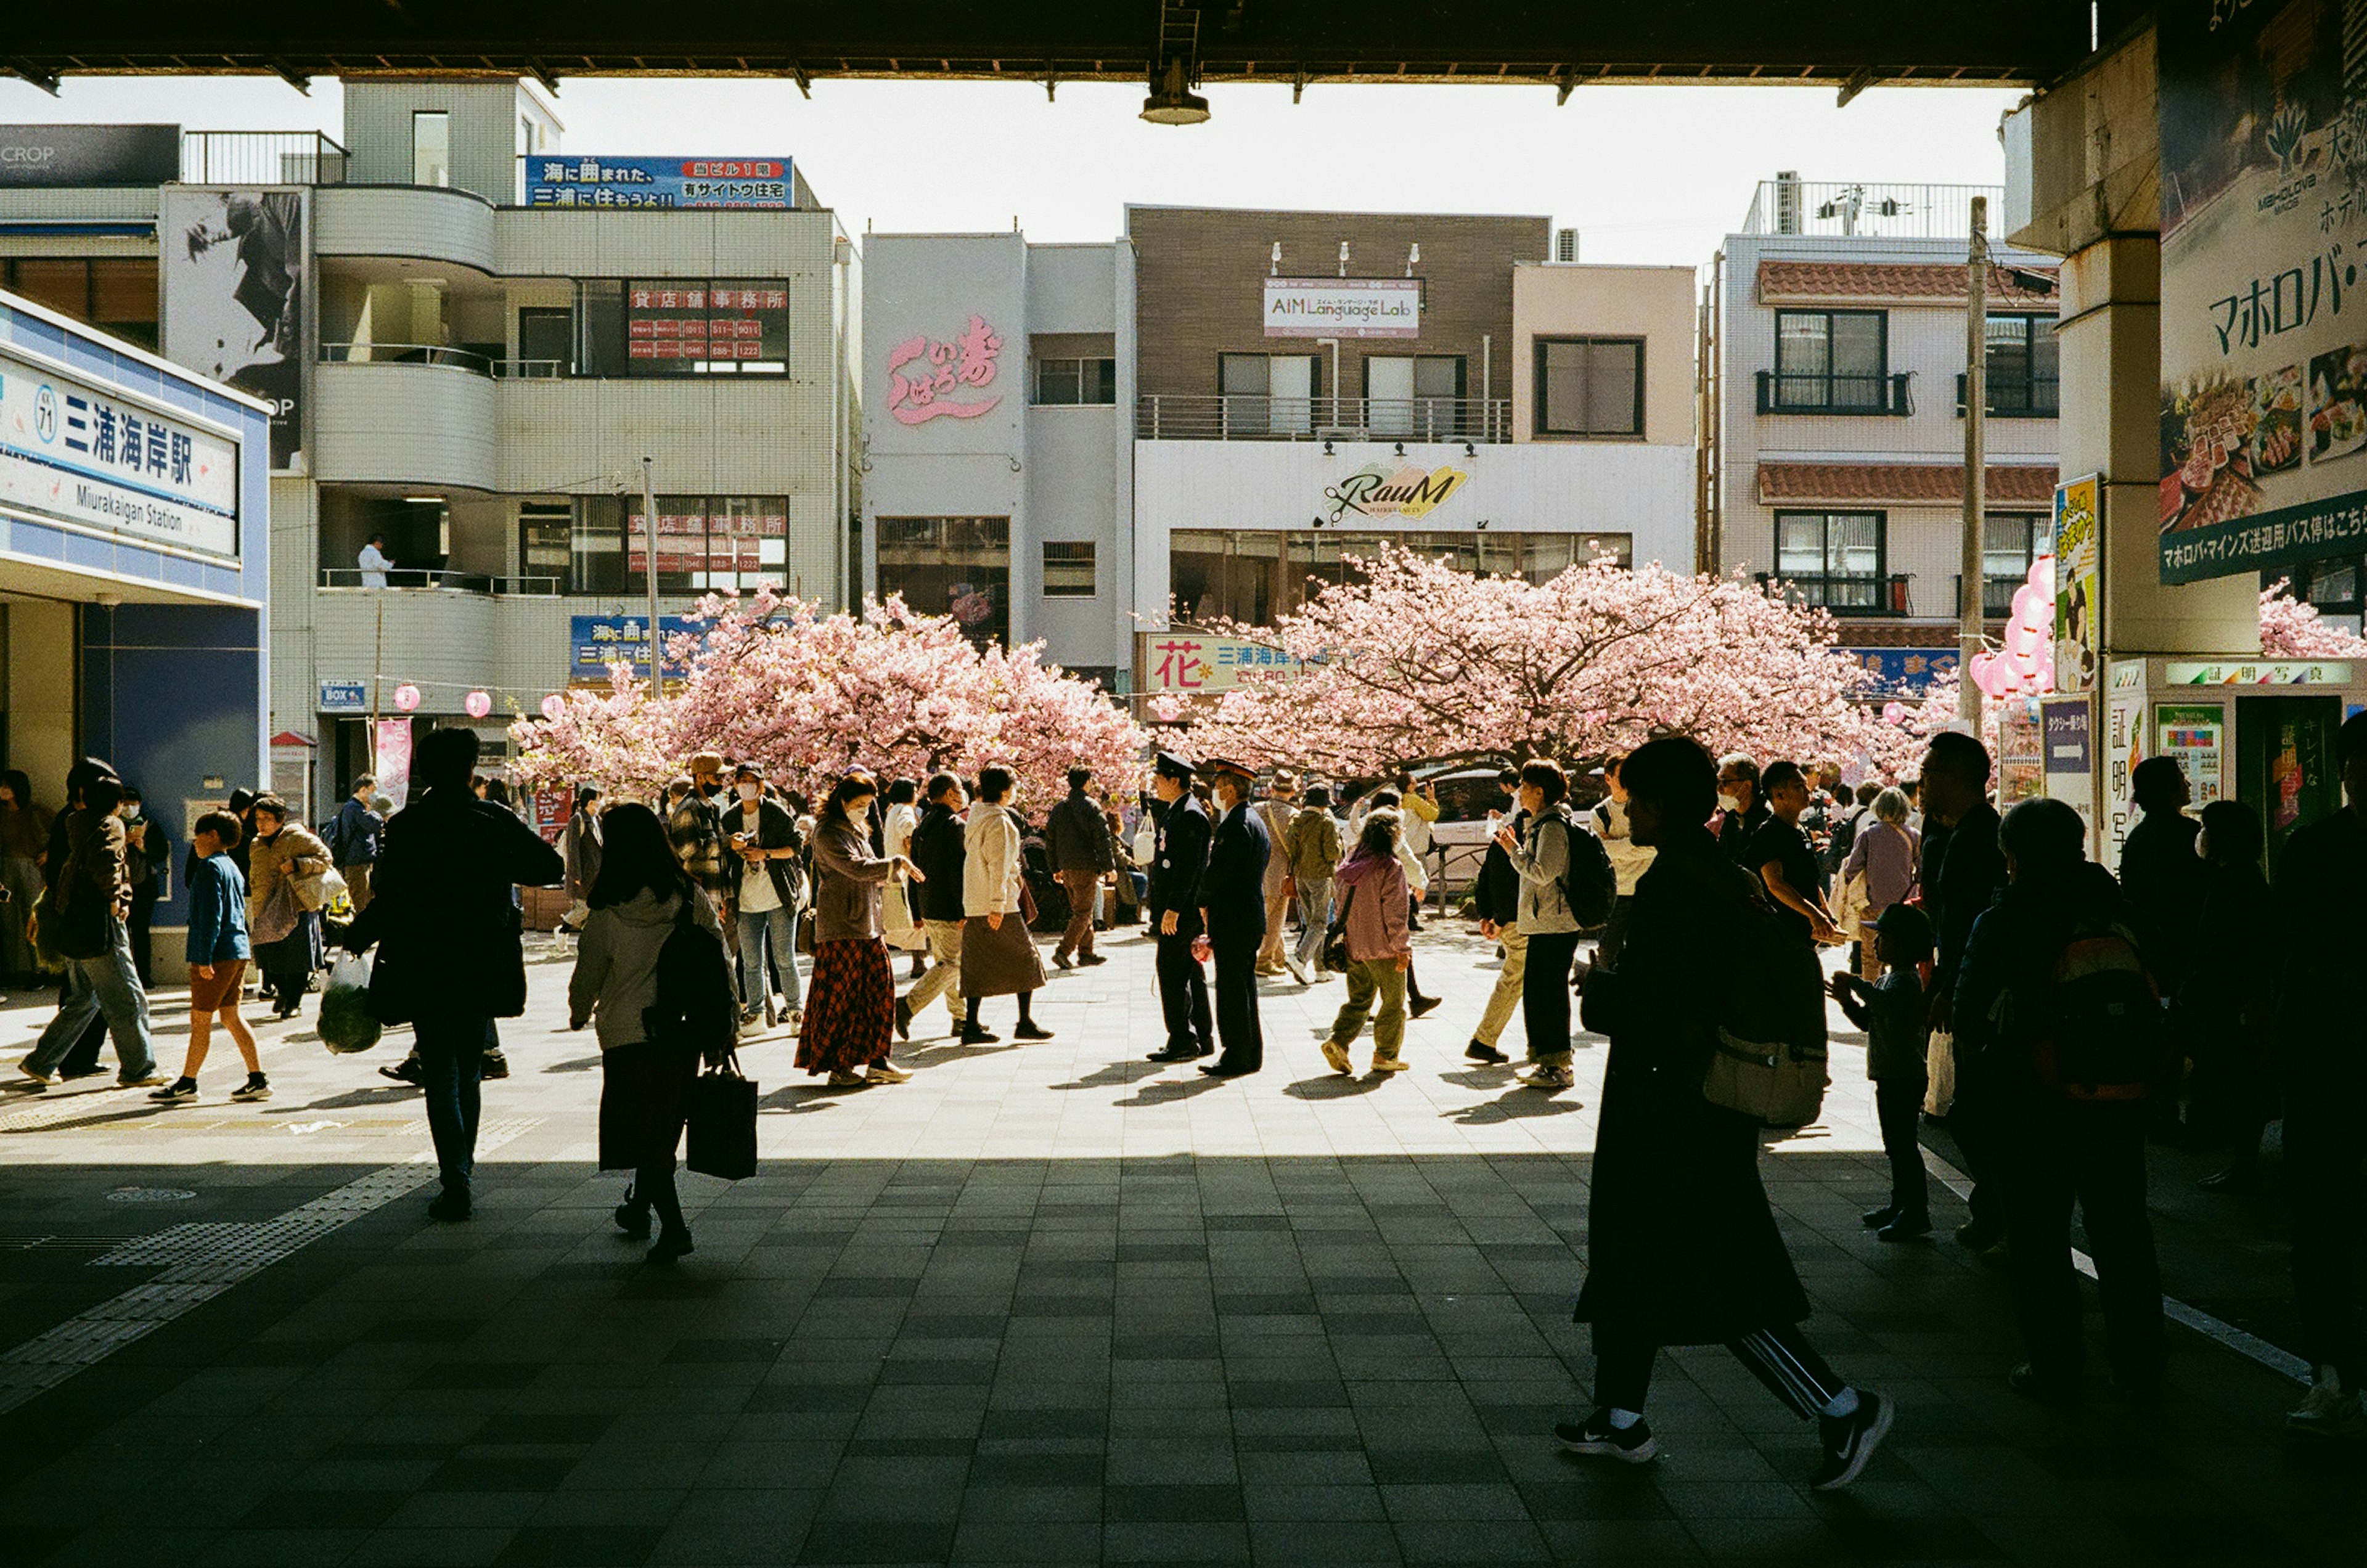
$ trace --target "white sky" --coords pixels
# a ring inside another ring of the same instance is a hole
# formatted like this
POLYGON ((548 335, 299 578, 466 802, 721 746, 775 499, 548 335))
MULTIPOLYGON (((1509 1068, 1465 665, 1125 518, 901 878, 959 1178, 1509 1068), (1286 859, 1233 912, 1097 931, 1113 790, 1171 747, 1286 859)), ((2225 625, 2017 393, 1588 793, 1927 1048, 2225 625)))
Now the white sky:
MULTIPOLYGON (((1874 88, 1837 110, 1831 87, 1582 87, 1559 109, 1549 86, 1311 86, 1295 107, 1286 86, 1209 86, 1213 119, 1198 127, 1152 127, 1137 118, 1142 87, 1070 84, 1048 105, 1041 84, 817 82, 809 102, 788 82, 561 80, 562 149, 578 152, 790 156, 851 232, 1004 230, 1016 219, 1033 240, 1104 240, 1120 233, 1125 204, 1540 214, 1581 231, 1583 260, 1699 265, 1741 222, 1758 182, 1792 168, 1806 179, 1994 184, 2003 180, 1997 122, 2021 95, 1994 89, 1874 88)), ((73 79, 55 99, 19 81, 0 82, 0 123, 164 121, 212 130, 318 129, 337 136, 342 121, 338 84, 323 78, 306 97, 274 78, 73 79)))

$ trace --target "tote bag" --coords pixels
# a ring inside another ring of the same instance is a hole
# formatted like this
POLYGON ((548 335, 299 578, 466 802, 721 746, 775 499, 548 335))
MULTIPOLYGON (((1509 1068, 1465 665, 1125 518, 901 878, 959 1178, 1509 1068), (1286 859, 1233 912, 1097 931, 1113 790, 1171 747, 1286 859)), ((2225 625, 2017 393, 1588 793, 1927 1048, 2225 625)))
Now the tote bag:
POLYGON ((742 1074, 734 1050, 692 1080, 685 1093, 686 1167, 694 1171, 730 1181, 753 1177, 757 1168, 757 1085, 742 1074))

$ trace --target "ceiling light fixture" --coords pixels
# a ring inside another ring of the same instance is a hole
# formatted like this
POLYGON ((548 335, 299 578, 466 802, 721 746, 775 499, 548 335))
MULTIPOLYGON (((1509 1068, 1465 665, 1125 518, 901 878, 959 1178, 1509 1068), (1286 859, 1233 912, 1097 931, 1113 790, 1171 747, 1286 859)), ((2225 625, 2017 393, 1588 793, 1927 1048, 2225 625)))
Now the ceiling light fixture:
POLYGON ((1186 62, 1179 57, 1169 60, 1161 77, 1155 80, 1140 112, 1140 118, 1151 123, 1168 125, 1190 125, 1205 122, 1211 117, 1207 100, 1189 91, 1185 74, 1186 62))

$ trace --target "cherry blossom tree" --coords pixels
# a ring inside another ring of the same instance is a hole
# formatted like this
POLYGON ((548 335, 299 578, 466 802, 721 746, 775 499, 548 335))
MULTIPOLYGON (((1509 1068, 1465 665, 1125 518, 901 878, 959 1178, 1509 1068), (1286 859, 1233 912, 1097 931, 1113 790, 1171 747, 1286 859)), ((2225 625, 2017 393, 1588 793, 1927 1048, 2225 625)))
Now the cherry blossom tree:
POLYGON ((2367 638, 2327 624, 2315 606, 2292 596, 2289 580, 2282 580, 2259 595, 2259 615, 2262 655, 2273 659, 2367 660, 2367 638))
POLYGON ((942 766, 968 773, 991 762, 1012 768, 1028 796, 1042 802, 1059 797, 1066 770, 1081 763, 1114 783, 1136 772, 1145 746, 1141 728, 1093 687, 1040 661, 1041 645, 980 650, 950 617, 916 614, 896 597, 855 614, 832 614, 767 589, 744 602, 732 595, 710 595, 697 608, 704 632, 673 639, 668 662, 686 671, 682 690, 659 703, 629 703, 621 668, 615 694, 598 699, 572 693, 563 716, 516 725, 521 774, 530 779, 583 780, 645 793, 648 781, 673 775, 690 753, 706 750, 762 762, 775 778, 811 795, 825 790, 848 768, 865 767, 885 777, 919 776, 942 766))
POLYGON ((1297 673, 1250 671, 1195 724, 1192 744, 1204 753, 1347 773, 1375 773, 1410 761, 1508 764, 1535 755, 1578 760, 1630 748, 1659 733, 1686 732, 1713 749, 1842 763, 1862 752, 1880 723, 1852 700, 1868 679, 1852 659, 1834 651, 1831 618, 1739 580, 1682 576, 1653 567, 1625 570, 1605 557, 1536 585, 1518 577, 1475 576, 1410 551, 1385 547, 1353 582, 1330 585, 1270 629, 1222 625, 1212 631, 1265 641, 1299 661, 1297 673))

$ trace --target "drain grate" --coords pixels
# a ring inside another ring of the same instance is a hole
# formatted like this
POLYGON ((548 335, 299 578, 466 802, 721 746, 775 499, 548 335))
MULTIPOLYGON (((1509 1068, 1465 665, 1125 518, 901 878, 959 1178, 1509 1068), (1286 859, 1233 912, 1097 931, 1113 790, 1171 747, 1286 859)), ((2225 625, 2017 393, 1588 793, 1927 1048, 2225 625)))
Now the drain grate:
POLYGON ((126 1186, 112 1190, 105 1195, 108 1201, 121 1204, 145 1204, 166 1203, 193 1201, 197 1195, 193 1190, 185 1190, 126 1186))

